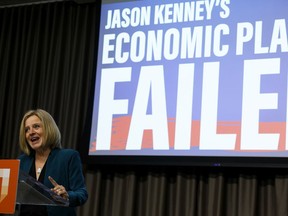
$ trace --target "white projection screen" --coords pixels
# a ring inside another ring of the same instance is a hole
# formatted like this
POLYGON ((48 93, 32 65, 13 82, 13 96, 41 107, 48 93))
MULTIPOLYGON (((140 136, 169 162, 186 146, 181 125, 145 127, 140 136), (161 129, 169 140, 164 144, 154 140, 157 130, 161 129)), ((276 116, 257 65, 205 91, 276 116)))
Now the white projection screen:
POLYGON ((155 0, 113 1, 102 1, 95 88, 88 155, 90 158, 113 162, 120 158, 141 162, 147 160, 173 163, 173 161, 220 166, 225 165, 286 166, 288 153, 287 101, 288 39, 287 29, 288 15, 288 0, 196 0, 192 1, 176 0, 159 1, 155 0))

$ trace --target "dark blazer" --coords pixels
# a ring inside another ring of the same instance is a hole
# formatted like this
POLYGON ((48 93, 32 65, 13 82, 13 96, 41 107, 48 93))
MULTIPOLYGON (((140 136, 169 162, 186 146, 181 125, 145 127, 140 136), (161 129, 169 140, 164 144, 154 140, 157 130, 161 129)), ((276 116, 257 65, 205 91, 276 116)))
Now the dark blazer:
MULTIPOLYGON (((48 216, 64 216, 68 216, 76 215, 76 210, 74 207, 81 205, 85 203, 88 197, 88 195, 85 184, 82 169, 82 165, 80 157, 78 152, 74 150, 70 149, 59 149, 57 148, 52 150, 46 162, 46 167, 45 171, 44 184, 49 188, 53 188, 53 186, 47 177, 50 176, 60 185, 64 186, 69 195, 69 207, 55 207, 47 206, 48 216)), ((20 161, 20 170, 29 173, 32 164, 34 160, 34 155, 28 156, 24 154, 19 157, 20 161)))

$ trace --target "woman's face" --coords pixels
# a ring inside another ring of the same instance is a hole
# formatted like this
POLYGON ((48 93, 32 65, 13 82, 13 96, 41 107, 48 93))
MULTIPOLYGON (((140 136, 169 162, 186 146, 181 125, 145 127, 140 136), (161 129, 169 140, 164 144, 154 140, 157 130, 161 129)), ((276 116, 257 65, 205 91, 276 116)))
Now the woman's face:
POLYGON ((27 141, 32 149, 36 151, 42 147, 43 139, 43 125, 40 119, 35 115, 28 117, 25 122, 25 136, 27 141))

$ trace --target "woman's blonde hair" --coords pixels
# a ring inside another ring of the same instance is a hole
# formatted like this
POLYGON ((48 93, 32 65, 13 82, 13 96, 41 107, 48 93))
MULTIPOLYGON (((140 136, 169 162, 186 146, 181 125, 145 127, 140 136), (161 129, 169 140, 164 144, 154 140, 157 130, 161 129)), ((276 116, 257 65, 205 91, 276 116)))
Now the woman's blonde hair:
POLYGON ((43 125, 43 141, 42 148, 44 149, 51 148, 49 149, 58 148, 62 148, 61 145, 61 134, 58 127, 53 118, 49 113, 44 110, 40 109, 35 109, 37 110, 30 110, 24 114, 24 116, 22 119, 20 127, 19 140, 20 148, 25 154, 30 155, 32 150, 33 151, 34 151, 30 146, 26 139, 25 124, 26 120, 30 117, 35 115, 36 116, 40 119, 43 125))

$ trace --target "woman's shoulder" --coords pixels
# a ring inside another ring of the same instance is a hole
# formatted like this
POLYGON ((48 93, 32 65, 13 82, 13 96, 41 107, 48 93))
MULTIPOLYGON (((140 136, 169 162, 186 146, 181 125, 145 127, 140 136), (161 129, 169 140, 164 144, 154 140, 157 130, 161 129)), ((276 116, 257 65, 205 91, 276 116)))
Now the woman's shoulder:
POLYGON ((54 154, 58 156, 59 158, 59 156, 63 157, 67 157, 78 156, 79 154, 79 152, 73 149, 56 149, 52 151, 52 155, 54 154))
POLYGON ((29 157, 25 154, 20 154, 22 155, 19 155, 17 159, 21 159, 29 157))
POLYGON ((29 156, 23 153, 24 154, 19 155, 17 159, 22 160, 20 161, 27 160, 31 160, 32 158, 32 156, 29 156))
POLYGON ((68 163, 71 164, 80 164, 81 162, 80 153, 79 155, 78 151, 71 149, 56 149, 52 151, 52 153, 49 158, 49 162, 53 164, 53 163, 58 164, 63 164, 63 165, 68 163))

